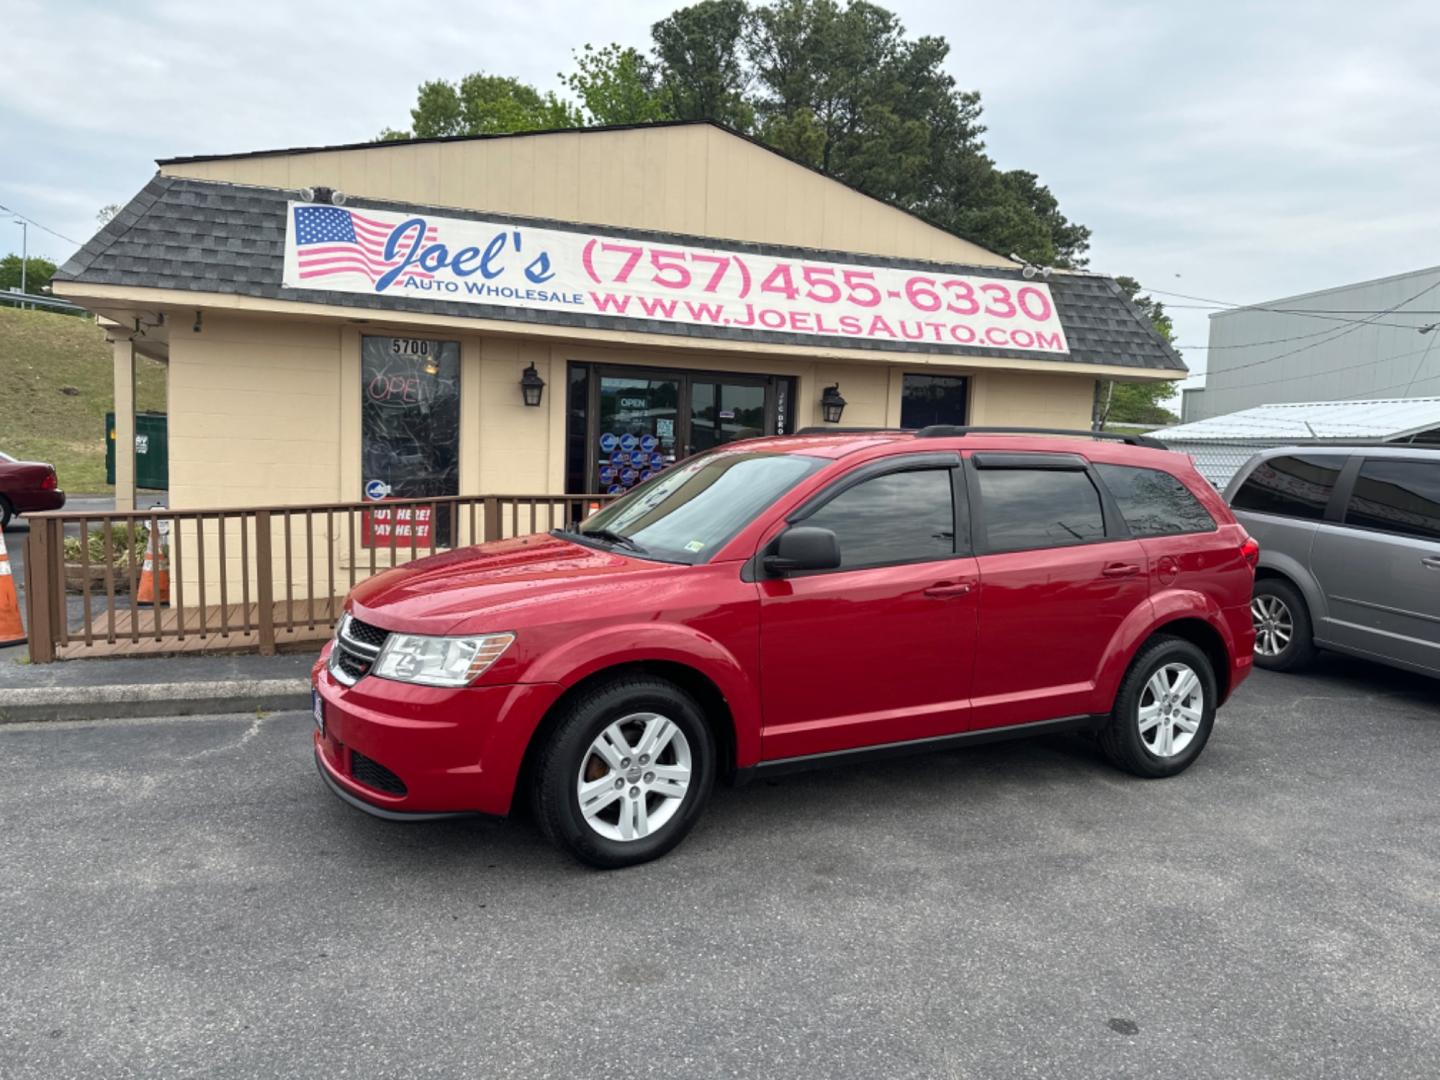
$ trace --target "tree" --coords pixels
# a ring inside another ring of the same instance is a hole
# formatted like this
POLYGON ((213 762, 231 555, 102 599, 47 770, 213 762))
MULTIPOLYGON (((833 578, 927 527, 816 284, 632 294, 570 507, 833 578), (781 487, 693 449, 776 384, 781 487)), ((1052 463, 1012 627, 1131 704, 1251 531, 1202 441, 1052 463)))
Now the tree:
MULTIPOLYGON (((509 78, 475 73, 456 83, 433 81, 421 85, 412 115, 414 136, 477 134, 594 124, 642 123, 664 119, 717 121, 756 138, 780 152, 1000 254, 1013 253, 1038 266, 1085 266, 1090 230, 1065 218, 1054 195, 1033 172, 999 169, 985 152, 980 94, 961 89, 945 67, 951 47, 942 37, 910 37, 894 12, 866 0, 775 0, 752 7, 744 0, 701 0, 654 23, 650 55, 620 44, 577 50, 574 71, 559 77, 578 105, 509 78)), ((385 129, 379 139, 408 138, 411 133, 385 129)))
POLYGON ((121 210, 121 205, 114 203, 103 205, 98 211, 96 217, 98 224, 102 227, 110 222, 121 210))
MULTIPOLYGON (((32 294, 37 294, 48 288, 58 265, 48 260, 34 255, 24 260, 25 292, 32 294)), ((21 288, 22 278, 22 256, 18 254, 9 254, 0 260, 0 292, 21 288)))
POLYGON ((657 65, 634 49, 611 44, 598 49, 588 43, 574 53, 576 70, 568 75, 561 74, 562 81, 579 100, 585 111, 585 123, 597 125, 637 124, 671 119, 668 97, 661 91, 657 65))
POLYGON ((754 124, 754 108, 746 96, 748 82, 742 41, 751 13, 744 0, 704 0, 692 6, 680 9, 651 26, 654 53, 660 70, 660 84, 669 114, 678 120, 713 120, 747 133, 754 124))
MULTIPOLYGON (((1110 423, 1157 426, 1178 422, 1178 416, 1163 405, 1174 393, 1174 386, 1167 382, 1126 382, 1102 380, 1097 383, 1097 401, 1096 418, 1101 429, 1110 423)), ((1115 279, 1128 298, 1150 321, 1157 332, 1167 343, 1174 344, 1174 324, 1160 301, 1140 292, 1141 286, 1136 279, 1121 275, 1115 279)))
POLYGON ((386 128, 379 137, 379 141, 450 136, 493 134, 581 126, 582 119, 577 110, 551 92, 541 93, 533 87, 514 78, 477 72, 466 76, 457 83, 435 80, 424 83, 418 89, 416 105, 411 109, 412 128, 409 133, 386 128))

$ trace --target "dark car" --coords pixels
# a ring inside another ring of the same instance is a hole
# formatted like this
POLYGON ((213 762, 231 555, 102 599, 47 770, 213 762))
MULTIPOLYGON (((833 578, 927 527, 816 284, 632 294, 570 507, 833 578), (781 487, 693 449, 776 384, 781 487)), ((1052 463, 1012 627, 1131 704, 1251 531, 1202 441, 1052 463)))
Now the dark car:
POLYGON ((930 428, 917 432, 783 436, 729 444, 672 467, 571 530, 492 542, 417 561, 370 579, 351 592, 335 638, 314 668, 315 759, 328 785, 350 805, 391 820, 417 820, 466 811, 507 814, 516 798, 530 797, 543 831, 583 860, 604 867, 640 862, 669 850, 696 821, 714 780, 1065 729, 1093 730, 1114 762, 1142 778, 1177 775, 1201 753, 1218 707, 1250 671, 1253 636, 1249 606, 1258 549, 1186 457, 1157 448, 930 428))
POLYGON ((20 461, 0 451, 0 530, 8 527, 14 516, 31 512, 61 509, 65 503, 65 493, 59 489, 56 472, 51 464, 20 461))

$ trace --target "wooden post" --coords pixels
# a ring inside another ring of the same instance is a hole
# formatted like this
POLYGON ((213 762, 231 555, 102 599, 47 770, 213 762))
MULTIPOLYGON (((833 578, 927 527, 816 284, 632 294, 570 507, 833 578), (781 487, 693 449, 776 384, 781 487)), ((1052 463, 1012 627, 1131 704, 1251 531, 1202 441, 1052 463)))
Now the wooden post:
POLYGON ((30 660, 35 663, 52 663, 55 658, 51 595, 55 585, 52 579, 52 562, 49 549, 53 534, 53 522, 46 520, 32 521, 25 552, 25 598, 30 660))
POLYGON ((484 542, 488 543, 501 538, 501 513, 499 499, 494 496, 486 496, 483 500, 483 516, 484 542))
POLYGON ((271 516, 269 510, 261 509, 255 513, 256 541, 255 545, 256 561, 259 649, 262 655, 275 655, 276 649, 274 624, 273 571, 271 548, 271 516))

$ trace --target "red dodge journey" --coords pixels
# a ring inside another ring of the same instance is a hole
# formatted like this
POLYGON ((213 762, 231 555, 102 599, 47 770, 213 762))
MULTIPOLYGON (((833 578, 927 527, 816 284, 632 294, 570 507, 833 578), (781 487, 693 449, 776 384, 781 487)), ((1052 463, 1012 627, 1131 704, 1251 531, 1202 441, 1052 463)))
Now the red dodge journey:
POLYGON ((418 560, 358 585, 314 670, 315 756, 322 778, 344 802, 387 819, 416 820, 469 812, 503 815, 526 796, 544 833, 583 861, 606 868, 638 863, 668 852, 697 822, 716 781, 985 740, 1069 730, 1092 731, 1111 762, 1140 777, 1171 777, 1195 762, 1211 733, 1216 711, 1250 671, 1254 635, 1249 607, 1258 548, 1186 458, 1142 439, 1102 439, 938 426, 915 431, 812 432, 733 443, 679 463, 569 530, 503 540, 418 560))

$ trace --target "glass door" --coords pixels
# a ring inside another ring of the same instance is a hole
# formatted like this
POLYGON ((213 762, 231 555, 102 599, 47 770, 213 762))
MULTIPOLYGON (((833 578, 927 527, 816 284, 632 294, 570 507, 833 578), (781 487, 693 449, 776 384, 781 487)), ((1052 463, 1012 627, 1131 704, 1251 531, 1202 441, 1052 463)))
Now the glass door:
POLYGON ((567 424, 577 444, 567 452, 567 462, 574 458, 576 471, 583 462, 590 481, 584 490, 619 495, 684 457, 738 440, 785 432, 789 426, 793 382, 791 378, 596 366, 582 369, 585 377, 572 390, 572 412, 567 424))
POLYGON ((740 383, 693 377, 690 381, 689 451, 696 453, 737 440, 763 436, 771 430, 767 425, 767 388, 764 381, 740 383))
POLYGON ((598 435, 596 439, 598 491, 619 495, 684 456, 676 425, 681 421, 682 377, 657 372, 654 376, 602 374, 598 380, 598 435))

